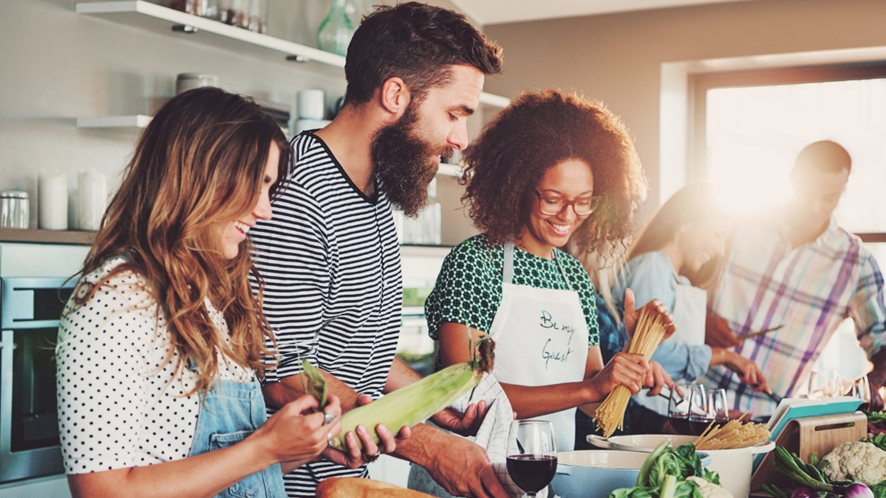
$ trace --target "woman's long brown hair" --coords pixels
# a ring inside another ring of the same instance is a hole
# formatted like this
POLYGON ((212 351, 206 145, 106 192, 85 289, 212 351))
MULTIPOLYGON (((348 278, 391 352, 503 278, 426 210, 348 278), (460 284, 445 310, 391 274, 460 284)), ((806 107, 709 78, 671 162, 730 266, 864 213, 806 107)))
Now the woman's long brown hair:
POLYGON ((138 275, 165 318, 173 347, 164 365, 178 352, 177 373, 183 369, 189 357, 198 365, 200 378, 193 392, 209 390, 219 371, 217 351, 230 360, 261 375, 268 366, 262 360, 274 355, 265 343, 274 339, 262 310, 262 283, 251 257, 248 239, 242 243, 235 259, 225 259, 220 240, 219 224, 236 220, 251 212, 258 202, 272 143, 280 149, 277 184, 272 188, 272 196, 288 176, 290 148, 280 128, 255 103, 213 87, 188 91, 172 99, 160 110, 139 139, 120 186, 103 217, 96 240, 84 264, 82 275, 90 274, 111 258, 125 255, 127 259, 92 287, 84 287, 75 293, 77 305, 82 305, 96 290, 114 276, 128 271, 138 275), (230 334, 230 344, 214 325, 205 304, 207 300, 225 316, 230 334), (249 277, 251 273, 258 284, 254 294, 249 277))
MULTIPOLYGON (((696 182, 685 186, 670 197, 659 209, 642 231, 630 249, 628 259, 632 259, 643 254, 660 250, 673 240, 680 228, 689 223, 699 223, 707 220, 718 221, 726 221, 730 217, 720 206, 712 184, 705 182, 696 182)), ((711 259, 695 272, 685 270, 681 273, 688 278, 693 286, 709 290, 718 279, 725 265, 725 257, 718 256, 711 259)))

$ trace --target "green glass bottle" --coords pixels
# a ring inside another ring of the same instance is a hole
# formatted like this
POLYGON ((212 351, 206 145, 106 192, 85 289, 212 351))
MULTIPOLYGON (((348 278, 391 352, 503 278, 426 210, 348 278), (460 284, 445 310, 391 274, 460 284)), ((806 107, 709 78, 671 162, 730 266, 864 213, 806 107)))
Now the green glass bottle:
POLYGON ((344 56, 346 55, 348 46, 355 30, 351 21, 348 16, 346 8, 347 3, 346 0, 333 0, 330 11, 319 27, 317 35, 318 48, 322 50, 344 56))

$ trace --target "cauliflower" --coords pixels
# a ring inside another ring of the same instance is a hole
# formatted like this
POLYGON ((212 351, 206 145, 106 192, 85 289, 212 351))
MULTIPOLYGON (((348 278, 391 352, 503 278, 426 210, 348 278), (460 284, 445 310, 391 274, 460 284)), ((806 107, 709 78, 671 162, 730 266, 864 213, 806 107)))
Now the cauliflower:
POLYGON ((853 441, 845 443, 835 448, 822 459, 829 463, 822 472, 833 481, 842 481, 851 480, 851 476, 869 486, 875 485, 886 479, 886 452, 874 445, 866 442, 853 441))
POLYGON ((685 480, 695 482, 698 486, 700 492, 704 498, 734 498, 731 494, 723 488, 700 477, 694 476, 688 476, 685 480))

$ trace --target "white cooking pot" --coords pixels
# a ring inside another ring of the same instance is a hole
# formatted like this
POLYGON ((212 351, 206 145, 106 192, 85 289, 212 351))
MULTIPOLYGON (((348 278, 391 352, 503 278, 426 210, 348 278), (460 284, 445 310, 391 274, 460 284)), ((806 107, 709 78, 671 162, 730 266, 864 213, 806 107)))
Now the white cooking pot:
MULTIPOLYGON (((772 441, 766 441, 747 448, 715 450, 703 450, 713 458, 711 464, 706 466, 709 470, 719 472, 721 484, 735 498, 746 498, 749 494, 751 477, 755 455, 772 451, 776 444, 772 441)), ((588 442, 596 447, 607 449, 629 451, 650 452, 660 444, 667 441, 674 447, 693 442, 697 436, 665 435, 628 435, 605 438, 591 434, 586 437, 588 442)))

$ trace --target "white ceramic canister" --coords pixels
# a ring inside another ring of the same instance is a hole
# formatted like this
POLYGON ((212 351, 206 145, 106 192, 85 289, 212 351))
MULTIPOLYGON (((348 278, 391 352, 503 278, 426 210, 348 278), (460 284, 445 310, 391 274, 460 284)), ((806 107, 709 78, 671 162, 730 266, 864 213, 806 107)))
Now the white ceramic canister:
POLYGON ((66 174, 58 171, 44 171, 39 174, 38 183, 38 197, 39 203, 38 214, 39 228, 53 230, 68 230, 68 187, 66 174))
POLYGON ((298 92, 298 117, 303 119, 322 120, 325 116, 325 103, 323 90, 315 89, 303 90, 298 92))
POLYGON ((107 206, 107 191, 106 176, 93 169, 89 169, 80 173, 78 180, 78 188, 77 203, 78 221, 77 228, 81 230, 99 230, 101 219, 107 206))

